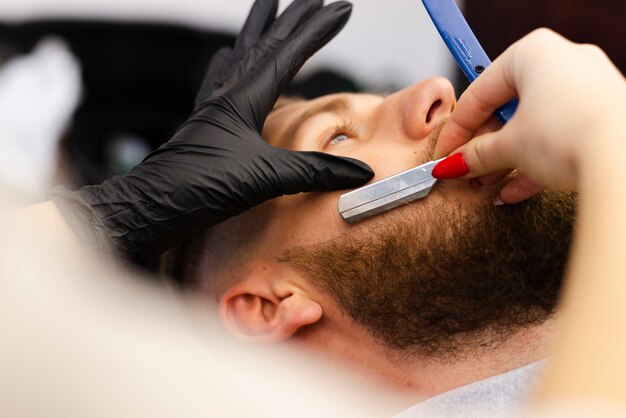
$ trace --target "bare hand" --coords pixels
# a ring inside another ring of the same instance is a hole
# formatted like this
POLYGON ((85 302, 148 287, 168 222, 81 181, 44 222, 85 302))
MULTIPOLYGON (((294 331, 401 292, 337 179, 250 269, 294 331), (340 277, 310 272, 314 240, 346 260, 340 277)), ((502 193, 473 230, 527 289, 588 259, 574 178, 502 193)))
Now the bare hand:
POLYGON ((515 177, 502 188, 499 198, 506 203, 514 203, 528 198, 544 188, 576 189, 579 181, 579 173, 585 160, 601 151, 608 152, 616 141, 626 140, 616 137, 614 128, 618 126, 624 132, 626 85, 624 77, 598 47, 576 44, 547 29, 539 29, 514 44, 497 59, 462 95, 455 110, 440 136, 435 152, 436 156, 461 153, 469 170, 465 178, 477 177, 485 185, 497 183, 513 169, 520 169, 522 174, 515 177), (498 130, 480 135, 495 110, 515 97, 519 97, 520 103, 517 112, 507 125, 498 130))

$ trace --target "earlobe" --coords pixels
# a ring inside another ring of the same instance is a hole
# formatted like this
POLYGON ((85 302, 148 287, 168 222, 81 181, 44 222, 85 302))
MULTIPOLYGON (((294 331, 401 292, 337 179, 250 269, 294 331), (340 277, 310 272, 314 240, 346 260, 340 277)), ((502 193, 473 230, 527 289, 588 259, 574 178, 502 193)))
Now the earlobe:
POLYGON ((283 341, 294 335, 300 328, 314 323, 320 320, 323 312, 320 304, 310 298, 306 294, 295 289, 277 288, 276 283, 269 283, 265 286, 253 280, 245 280, 226 292, 220 301, 220 315, 225 328, 232 334, 242 339, 260 342, 272 342, 283 341))

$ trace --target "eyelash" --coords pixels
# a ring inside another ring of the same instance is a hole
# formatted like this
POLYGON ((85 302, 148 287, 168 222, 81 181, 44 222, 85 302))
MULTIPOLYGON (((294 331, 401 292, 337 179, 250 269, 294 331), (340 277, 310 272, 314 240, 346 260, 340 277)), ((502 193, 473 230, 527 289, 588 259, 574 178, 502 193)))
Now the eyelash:
POLYGON ((357 130, 355 126, 352 121, 347 121, 335 126, 332 133, 329 137, 328 141, 328 145, 335 145, 342 141, 346 139, 352 138, 357 136, 356 133, 357 130), (341 140, 337 142, 337 137, 345 137, 341 140))

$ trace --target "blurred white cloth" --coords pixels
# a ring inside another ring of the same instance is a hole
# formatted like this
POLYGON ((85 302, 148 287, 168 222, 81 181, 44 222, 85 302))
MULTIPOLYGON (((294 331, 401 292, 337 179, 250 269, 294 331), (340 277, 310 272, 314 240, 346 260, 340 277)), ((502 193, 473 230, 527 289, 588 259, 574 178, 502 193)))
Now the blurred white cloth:
POLYGON ((509 418, 520 412, 524 406, 528 404, 532 393, 537 387, 547 360, 542 360, 513 370, 448 391, 418 404, 395 416, 394 418, 410 418, 425 417, 434 418, 438 417, 445 418, 480 418, 484 417, 495 418, 509 418))
POLYGON ((7 418, 108 418, 233 417, 278 418, 357 417, 362 418, 387 417, 397 410, 389 394, 361 383, 359 377, 347 376, 333 364, 322 363, 296 347, 259 346, 253 347, 234 343, 223 331, 216 316, 217 308, 192 300, 155 283, 149 278, 136 276, 86 252, 56 210, 52 201, 6 214, 0 220, 0 417, 7 418))
POLYGON ((62 40, 54 38, 46 38, 37 45, 31 54, 14 58, 7 62, 0 70, 0 182, 14 189, 30 202, 35 202, 43 200, 49 188, 56 167, 58 143, 78 104, 81 92, 81 72, 79 64, 62 40))

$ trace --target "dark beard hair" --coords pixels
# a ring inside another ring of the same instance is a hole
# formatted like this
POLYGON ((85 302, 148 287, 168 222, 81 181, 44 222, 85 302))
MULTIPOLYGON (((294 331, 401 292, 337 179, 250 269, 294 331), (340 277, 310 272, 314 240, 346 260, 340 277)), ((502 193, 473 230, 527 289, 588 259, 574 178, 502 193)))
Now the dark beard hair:
POLYGON ((300 272, 318 289, 332 296, 344 313, 366 329, 380 343, 392 349, 406 350, 426 356, 451 357, 466 351, 469 345, 488 347, 496 345, 521 328, 542 323, 554 313, 562 284, 572 236, 576 207, 576 194, 550 191, 542 193, 520 204, 496 207, 490 204, 469 208, 465 205, 443 202, 435 207, 429 205, 388 214, 381 221, 363 225, 361 229, 320 244, 295 248, 286 253, 284 259, 300 272))

